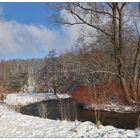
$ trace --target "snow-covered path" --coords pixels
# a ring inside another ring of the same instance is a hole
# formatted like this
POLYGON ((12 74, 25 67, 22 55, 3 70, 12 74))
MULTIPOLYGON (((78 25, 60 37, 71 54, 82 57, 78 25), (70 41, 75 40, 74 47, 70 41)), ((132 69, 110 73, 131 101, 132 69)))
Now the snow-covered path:
POLYGON ((102 126, 102 124, 100 129, 97 129, 95 124, 92 123, 87 121, 85 122, 81 122, 77 121, 73 122, 63 121, 57 120, 45 119, 37 117, 24 115, 16 112, 15 111, 8 108, 6 104, 11 105, 15 105, 22 104, 22 105, 37 101, 43 100, 54 99, 53 95, 49 94, 40 94, 40 97, 39 95, 29 94, 19 95, 21 94, 15 95, 17 94, 13 95, 9 95, 7 99, 5 101, 6 105, 0 105, 0 137, 38 137, 40 138, 45 137, 49 138, 49 137, 53 138, 58 137, 58 138, 63 137, 110 137, 140 137, 140 131, 139 129, 131 130, 118 129, 112 126, 102 126))

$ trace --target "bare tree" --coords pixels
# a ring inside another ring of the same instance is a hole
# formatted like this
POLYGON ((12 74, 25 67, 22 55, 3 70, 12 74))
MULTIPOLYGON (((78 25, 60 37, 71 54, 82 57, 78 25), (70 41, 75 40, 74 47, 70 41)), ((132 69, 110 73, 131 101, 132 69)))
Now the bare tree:
POLYGON ((52 73, 53 87, 53 91, 56 96, 56 89, 55 76, 55 57, 56 53, 55 49, 51 49, 53 50, 49 51, 49 56, 52 62, 52 73))
MULTIPOLYGON (((126 8, 129 4, 125 2, 121 3, 66 3, 64 7, 65 11, 74 19, 70 21, 68 20, 63 18, 60 22, 67 25, 74 25, 76 24, 81 25, 85 25, 90 27, 96 31, 105 35, 106 35, 111 42, 113 47, 114 52, 114 56, 117 69, 117 70, 116 74, 114 71, 113 75, 116 75, 120 80, 121 85, 123 90, 126 97, 126 102, 129 103, 133 103, 133 101, 137 101, 138 93, 135 87, 136 80, 138 84, 138 79, 139 71, 138 73, 139 61, 138 56, 139 52, 137 48, 137 51, 136 56, 133 64, 134 64, 132 80, 127 78, 129 77, 128 76, 126 72, 126 68, 124 50, 124 37, 123 39, 124 25, 129 21, 134 17, 138 17, 139 19, 139 15, 137 14, 138 8, 136 8, 134 13, 130 15, 128 20, 128 18, 124 18, 125 16, 126 8), (113 30, 109 31, 105 28, 105 23, 109 22, 107 21, 111 21, 111 25, 112 29, 113 30), (132 81, 131 84, 128 84, 128 81, 132 81), (132 84, 133 82, 133 88, 130 88, 132 84)), ((108 73, 112 74, 112 71, 108 73)), ((101 73, 103 72, 102 70, 101 73)))

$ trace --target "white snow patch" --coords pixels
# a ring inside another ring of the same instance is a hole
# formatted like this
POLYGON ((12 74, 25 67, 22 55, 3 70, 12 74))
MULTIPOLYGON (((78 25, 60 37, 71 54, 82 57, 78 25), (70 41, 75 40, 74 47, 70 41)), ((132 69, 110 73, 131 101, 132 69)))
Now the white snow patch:
POLYGON ((61 98, 67 98, 71 97, 65 94, 61 95, 57 95, 57 96, 52 93, 16 93, 14 94, 8 94, 5 100, 4 99, 4 103, 8 104, 9 105, 26 105, 32 103, 43 101, 51 100, 54 99, 58 99, 58 97, 61 98))
POLYGON ((59 98, 64 98, 62 99, 66 98, 70 98, 71 96, 67 94, 57 94, 58 99, 59 98))
POLYGON ((107 104, 101 105, 103 104, 99 105, 91 104, 93 105, 84 105, 83 107, 84 109, 93 110, 95 109, 108 111, 119 112, 135 112, 139 110, 140 110, 140 107, 138 106, 133 106, 123 105, 113 104, 109 105, 107 104))

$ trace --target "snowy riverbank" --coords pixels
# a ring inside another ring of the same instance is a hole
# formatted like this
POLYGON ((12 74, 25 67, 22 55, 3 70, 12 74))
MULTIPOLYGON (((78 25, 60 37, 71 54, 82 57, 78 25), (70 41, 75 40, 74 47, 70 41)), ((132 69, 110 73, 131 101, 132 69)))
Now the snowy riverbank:
POLYGON ((70 96, 66 94, 59 94, 56 96, 52 93, 16 93, 14 94, 8 94, 5 100, 4 101, 5 104, 10 105, 26 105, 28 104, 37 102, 50 100, 57 99, 57 97, 62 98, 69 98, 70 96))
MULTIPOLYGON (((52 100, 60 98, 64 99, 65 98, 69 98, 71 97, 67 94, 57 94, 57 96, 52 93, 15 93, 13 94, 8 94, 5 100, 4 101, 5 104, 10 105, 18 105, 22 106, 37 102, 46 101, 48 100, 52 100)), ((107 111, 120 112, 133 112, 140 111, 140 107, 136 106, 132 106, 122 105, 113 104, 109 105, 105 104, 106 105, 83 105, 83 108, 89 110, 95 110, 95 109, 107 111)))
MULTIPOLYGON (((19 94, 12 94, 8 95, 3 104, 0 105, 0 137, 45 137, 49 138, 49 137, 53 138, 58 137, 87 137, 130 137, 134 138, 136 137, 140 137, 140 130, 138 129, 130 130, 118 129, 112 126, 102 126, 102 124, 100 129, 97 129, 96 125, 93 123, 88 121, 84 122, 81 122, 77 121, 73 122, 57 120, 45 119, 33 116, 24 115, 20 113, 18 113, 13 110, 9 109, 9 105, 26 105, 35 102, 46 100, 56 99, 56 95, 55 97, 52 93, 43 93, 39 94, 35 93, 21 93, 19 94)), ((68 96, 62 96, 61 94, 61 98, 68 98, 68 96)))
POLYGON ((95 124, 92 123, 87 121, 82 123, 77 121, 73 122, 64 121, 56 120, 44 119, 37 117, 24 115, 13 111, 8 109, 6 106, 2 105, 0 107, 0 137, 53 137, 51 138, 58 137, 106 137, 140 137, 140 131, 139 129, 131 130, 118 129, 112 126, 101 126, 101 128, 99 129, 97 129, 95 124))
POLYGON ((130 112, 128 113, 133 112, 135 112, 140 111, 140 107, 135 105, 136 106, 122 105, 115 104, 107 105, 109 104, 105 104, 103 105, 87 105, 83 106, 84 109, 91 110, 96 110, 94 109, 98 110, 102 110, 112 112, 119 112, 121 113, 126 112, 130 112))

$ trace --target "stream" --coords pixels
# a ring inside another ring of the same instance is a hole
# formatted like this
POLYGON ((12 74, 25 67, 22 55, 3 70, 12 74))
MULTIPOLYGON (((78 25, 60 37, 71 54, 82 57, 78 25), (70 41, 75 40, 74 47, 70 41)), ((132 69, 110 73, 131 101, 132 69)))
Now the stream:
MULTIPOLYGON (((76 101, 71 98, 68 98, 66 99, 52 100, 39 102, 24 106, 21 108, 20 113, 28 115, 36 116, 44 118, 52 119, 57 120, 64 120, 73 121, 77 120, 82 122, 86 121, 90 121, 94 123, 96 122, 95 115, 95 111, 93 110, 84 110, 76 101)), ((121 113, 113 112, 101 111, 100 109, 99 113, 100 115, 100 120, 103 125, 111 125, 118 128, 127 129, 134 129, 138 127, 138 122, 139 112, 127 113, 121 113)))

